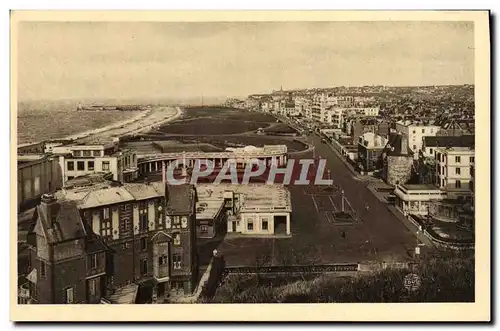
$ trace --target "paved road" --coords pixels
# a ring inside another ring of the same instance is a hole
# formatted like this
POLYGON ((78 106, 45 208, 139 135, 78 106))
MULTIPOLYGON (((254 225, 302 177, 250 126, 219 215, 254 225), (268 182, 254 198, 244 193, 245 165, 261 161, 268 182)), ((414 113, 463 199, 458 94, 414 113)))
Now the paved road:
MULTIPOLYGON (((308 137, 308 141, 316 147, 316 155, 327 160, 327 166, 331 173, 331 177, 335 184, 340 186, 344 191, 347 198, 358 215, 362 216, 364 225, 370 228, 377 232, 386 229, 386 234, 398 233, 402 235, 401 239, 405 242, 409 242, 408 234, 414 234, 409 231, 394 214, 390 212, 386 204, 377 199, 369 190, 364 182, 354 179, 352 173, 335 152, 327 145, 321 142, 321 138, 315 135, 308 137), (368 204, 370 210, 365 210, 368 204)), ((416 243, 416 238, 413 238, 413 242, 416 243)))

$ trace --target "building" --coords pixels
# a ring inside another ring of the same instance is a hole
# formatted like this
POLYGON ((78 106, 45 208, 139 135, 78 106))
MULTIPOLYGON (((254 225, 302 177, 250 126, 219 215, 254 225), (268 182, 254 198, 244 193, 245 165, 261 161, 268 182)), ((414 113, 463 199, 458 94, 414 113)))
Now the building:
POLYGON ((440 120, 435 124, 440 125, 438 135, 443 136, 457 136, 470 135, 474 135, 475 131, 475 120, 472 118, 463 119, 451 118, 447 116, 440 120))
POLYGON ((474 157, 475 153, 473 148, 467 147, 438 147, 435 152, 436 166, 436 181, 435 185, 439 188, 447 192, 449 198, 470 197, 473 187, 471 171, 471 167, 474 163, 474 157))
POLYGON ((21 144, 17 146, 17 153, 18 155, 27 154, 44 154, 45 144, 44 142, 36 142, 34 143, 27 143, 21 144))
POLYGON ((395 197, 395 207, 405 214, 422 215, 428 215, 433 207, 432 206, 433 202, 444 200, 446 197, 446 192, 441 191, 433 185, 423 184, 416 184, 412 185, 406 184, 397 184, 394 191, 395 197))
POLYGON ((134 292, 129 285, 134 284, 151 289, 151 301, 162 302, 168 297, 192 293, 196 284, 198 270, 196 252, 196 191, 192 185, 169 186, 162 183, 128 183, 123 185, 113 182, 102 182, 93 186, 64 189, 49 197, 38 207, 37 221, 34 233, 36 239, 32 244, 35 258, 32 264, 35 271, 37 283, 30 296, 38 303, 92 303, 121 301, 116 296, 117 291, 129 294, 134 292))
POLYGON ((127 182, 135 180, 138 176, 137 158, 135 152, 131 150, 119 150, 116 142, 111 143, 90 145, 85 144, 56 146, 52 148, 52 153, 59 156, 59 161, 62 171, 63 183, 75 177, 96 173, 107 174, 111 174, 113 180, 127 182))
POLYGON ((359 137, 358 146, 358 151, 357 162, 359 167, 362 172, 367 172, 369 173, 382 168, 382 157, 383 151, 388 141, 387 139, 376 134, 371 132, 368 132, 359 137))
POLYGON ((197 238, 214 238, 216 235, 225 233, 227 217, 227 212, 224 200, 219 197, 214 195, 212 190, 198 187, 197 190, 198 198, 196 218, 196 232, 197 238))
POLYGON ((409 147, 406 137, 400 133, 391 133, 387 144, 383 151, 382 158, 383 156, 383 168, 382 175, 386 183, 391 185, 404 184, 408 182, 411 176, 413 164, 413 153, 409 147))
POLYGON ((421 152, 421 156, 425 158, 435 158, 435 152, 437 148, 442 147, 465 147, 474 149, 475 143, 475 135, 466 135, 464 136, 434 136, 424 137, 423 144, 421 152))
POLYGON ((423 145, 423 138, 430 136, 436 136, 440 128, 438 125, 433 125, 427 124, 420 122, 401 121, 396 123, 396 131, 401 133, 405 135, 408 140, 409 146, 412 151, 415 158, 418 158, 423 145))
POLYGON ((353 144, 357 144, 360 136, 361 136, 366 133, 370 132, 375 133, 378 131, 378 127, 379 123, 376 118, 354 118, 353 121, 351 136, 352 142, 353 144))
POLYGON ((199 199, 200 204, 206 203, 208 208, 209 204, 213 204, 215 209, 221 203, 223 203, 225 213, 227 213, 227 230, 228 234, 237 233, 250 236, 255 235, 291 235, 291 216, 292 210, 290 192, 282 185, 266 185, 256 184, 240 185, 222 184, 218 185, 204 184, 199 184, 196 190, 200 192, 199 199))
POLYGON ((39 202, 42 194, 53 192, 63 186, 63 178, 58 158, 46 155, 30 155, 24 154, 17 157, 17 200, 18 212, 35 207, 39 202))
POLYGON ((22 284, 29 289, 25 303, 52 304, 78 304, 87 303, 92 304, 99 303, 101 298, 107 294, 109 289, 110 271, 108 267, 109 257, 109 250, 100 237, 95 235, 89 225, 82 218, 75 201, 57 201, 53 195, 44 195, 41 200, 41 204, 37 208, 36 225, 28 240, 33 244, 31 259, 32 270, 27 277, 28 283, 22 284))
POLYGON ((314 95, 313 100, 312 107, 311 111, 312 119, 318 122, 324 123, 328 123, 327 115, 328 117, 328 109, 332 106, 337 105, 337 99, 332 93, 328 93, 322 92, 324 93, 318 93, 314 95))

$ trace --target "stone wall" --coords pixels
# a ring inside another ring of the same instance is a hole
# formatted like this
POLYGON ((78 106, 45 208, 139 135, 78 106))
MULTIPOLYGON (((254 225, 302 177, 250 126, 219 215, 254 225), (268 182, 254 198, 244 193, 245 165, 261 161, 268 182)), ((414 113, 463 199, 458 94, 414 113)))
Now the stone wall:
POLYGON ((387 183, 391 185, 402 184, 406 183, 411 177, 411 171, 413 160, 412 156, 388 156, 384 164, 384 179, 387 183))

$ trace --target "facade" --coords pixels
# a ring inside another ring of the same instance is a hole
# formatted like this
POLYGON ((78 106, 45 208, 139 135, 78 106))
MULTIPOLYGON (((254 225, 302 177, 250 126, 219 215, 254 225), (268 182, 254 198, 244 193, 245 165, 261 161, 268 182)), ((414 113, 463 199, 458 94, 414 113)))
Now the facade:
POLYGON ((328 115, 328 108, 338 104, 337 99, 332 93, 316 93, 313 98, 313 102, 311 111, 312 119, 318 122, 325 123, 329 122, 327 119, 328 115))
POLYGON ((142 284, 152 289, 152 301, 163 301, 166 297, 188 294, 194 290, 197 277, 196 238, 196 192, 193 186, 187 185, 170 186, 159 183, 118 185, 112 181, 91 186, 59 190, 50 200, 50 208, 45 201, 38 208, 37 226, 34 231, 37 239, 32 245, 38 261, 33 263, 39 281, 33 296, 38 303, 97 303, 107 298, 118 290, 133 284, 142 284))
POLYGON ((283 185, 263 185, 259 184, 239 185, 222 184, 218 185, 201 184, 196 187, 199 193, 199 203, 209 205, 215 201, 223 203, 224 212, 227 214, 227 232, 251 236, 254 235, 264 236, 273 235, 291 235, 291 215, 292 211, 290 193, 283 185))
POLYGON ((357 144, 359 139, 359 137, 368 132, 376 133, 378 130, 378 123, 377 119, 373 118, 355 118, 353 119, 352 130, 351 135, 353 144, 357 144))
POLYGON ((28 240, 33 246, 31 250, 31 271, 27 278, 28 296, 26 303, 50 304, 80 304, 87 303, 92 304, 99 303, 101 298, 109 292, 110 272, 108 267, 109 257, 109 249, 99 237, 93 234, 91 228, 83 220, 75 202, 69 201, 59 202, 51 195, 44 195, 41 200, 41 204, 37 208, 37 218, 35 227, 28 240))
POLYGON ((427 158, 435 158, 435 152, 437 148, 442 147, 461 147, 474 148, 475 142, 475 135, 466 135, 464 136, 444 136, 424 137, 422 151, 421 150, 422 157, 427 158))
POLYGON ((402 185, 397 185, 394 192, 396 201, 395 204, 398 209, 405 214, 424 215, 428 215, 433 207, 432 208, 432 203, 446 199, 446 192, 443 192, 434 186, 421 184, 413 185, 404 184, 402 185))
POLYGON ((358 146, 358 152, 357 161, 360 168, 363 172, 372 172, 378 170, 382 168, 382 154, 388 140, 371 132, 368 132, 359 137, 358 146))
POLYGON ((59 156, 59 162, 62 170, 63 182, 77 177, 95 173, 99 173, 103 174, 110 173, 115 181, 129 182, 134 180, 138 177, 137 156, 132 150, 123 150, 119 151, 117 145, 114 143, 105 145, 77 145, 57 146, 52 148, 52 153, 59 156))
POLYGON ((444 147, 437 148, 435 153, 436 165, 436 181, 435 185, 439 188, 448 192, 448 197, 453 198, 464 196, 470 196, 473 187, 471 171, 471 164, 474 164, 474 158, 475 154, 474 149, 466 147, 452 147, 450 148, 444 147))
POLYGON ((402 133, 407 137, 410 148, 414 154, 413 154, 416 159, 423 147, 423 138, 430 136, 437 136, 440 127, 436 125, 431 125, 418 122, 403 122, 401 121, 396 123, 396 131, 402 133))
POLYGON ((17 153, 18 155, 25 154, 44 154, 45 144, 44 142, 37 142, 35 143, 29 143, 21 144, 17 146, 17 153))
POLYGON ((34 207, 38 204, 42 194, 53 192, 63 186, 62 172, 60 166, 58 158, 41 155, 18 155, 17 178, 17 201, 18 211, 34 207))
POLYGON ((138 161, 139 175, 144 175, 154 173, 158 173, 162 171, 162 162, 167 167, 180 160, 186 167, 190 169, 194 167, 197 160, 211 160, 214 164, 215 169, 221 169, 223 164, 229 160, 234 160, 238 169, 244 169, 247 163, 253 160, 258 159, 263 161, 268 165, 275 164, 279 166, 286 165, 287 161, 287 145, 265 145, 262 147, 248 146, 241 148, 227 148, 225 152, 198 152, 176 153, 169 153, 146 155, 142 155, 138 161))

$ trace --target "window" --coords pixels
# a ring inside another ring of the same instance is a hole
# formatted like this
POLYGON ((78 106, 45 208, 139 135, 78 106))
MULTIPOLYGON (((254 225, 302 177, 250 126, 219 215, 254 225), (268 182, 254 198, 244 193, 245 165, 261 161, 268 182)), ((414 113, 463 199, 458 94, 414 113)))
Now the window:
POLYGON ((455 183, 455 188, 461 188, 461 181, 459 180, 458 179, 455 183))
POLYGON ((442 185, 440 185, 444 187, 445 185, 445 181, 446 180, 442 179, 442 185))
POLYGON ((88 281, 90 282, 88 283, 89 287, 89 295, 91 296, 95 296, 96 294, 96 280, 95 278, 88 281))
POLYGON ((110 169, 110 162, 108 161, 103 161, 102 164, 102 170, 105 171, 109 171, 110 169))
POLYGON ((172 290, 177 291, 183 290, 183 282, 179 281, 173 281, 172 280, 171 285, 172 290))
POLYGON ((82 154, 80 150, 77 150, 73 152, 74 156, 81 156, 82 154))
POLYGON ((165 254, 164 256, 160 256, 158 259, 158 263, 160 266, 165 265, 167 264, 168 260, 167 256, 165 254))
POLYGON ((251 219, 247 221, 247 227, 248 231, 253 231, 253 219, 252 221, 251 219))
POLYGON ((417 146, 415 145, 413 145, 413 150, 416 150, 417 148, 417 146))
POLYGON ((143 249, 143 251, 147 249, 147 238, 143 237, 145 238, 141 238, 140 241, 140 245, 142 251, 143 249))
POLYGON ((460 156, 456 156, 455 158, 455 162, 458 163, 462 162, 461 161, 461 157, 460 156))
POLYGON ((93 254, 89 256, 90 263, 88 264, 90 264, 90 268, 92 269, 96 269, 98 265, 98 258, 97 254, 93 254))
POLYGON ((423 133, 425 133, 425 129, 423 127, 421 131, 423 133))
POLYGON ((181 269, 182 267, 182 255, 180 254, 173 254, 172 258, 173 260, 173 268, 176 269, 181 269))
POLYGON ((103 207, 103 213, 102 218, 105 219, 109 219, 110 217, 110 212, 109 207, 105 207, 104 209, 103 207))
POLYGON ((461 173, 461 168, 455 168, 455 174, 460 175, 461 173))
POLYGON ((148 231, 148 215, 146 214, 141 214, 140 217, 140 231, 144 232, 147 231, 148 231))
POLYGON ((412 133, 415 134, 416 134, 416 130, 413 130, 412 133))
POLYGON ((141 260, 141 275, 146 275, 148 272, 148 265, 147 258, 146 260, 145 258, 141 260))
POLYGON ((200 228, 200 232, 205 233, 209 232, 208 231, 208 226, 206 225, 201 225, 200 228))
POLYGON ((471 157, 470 158, 470 163, 474 163, 475 159, 475 157, 473 156, 471 157))
POLYGON ((74 179, 74 176, 68 176, 68 180, 70 180, 74 179))
POLYGON ((91 155, 91 151, 89 150, 84 150, 83 152, 83 156, 86 157, 90 157, 91 155))
POLYGON ((93 156, 100 156, 100 151, 98 150, 94 150, 93 152, 93 156))
POLYGON ((94 171, 94 161, 88 161, 88 162, 87 166, 89 171, 94 171))
POLYGON ((124 243, 122 245, 122 250, 126 250, 129 249, 130 246, 128 242, 124 243))
POLYGON ((74 162, 72 161, 68 161, 67 164, 67 170, 70 171, 74 171, 74 162))
POLYGON ((80 171, 84 171, 85 169, 85 162, 83 161, 78 161, 77 164, 77 170, 80 171))
POLYGON ((431 147, 430 149, 430 153, 432 156, 433 152, 433 149, 431 147))
POLYGON ((263 219, 262 222, 262 229, 263 231, 267 231, 268 229, 268 223, 267 219, 263 219))
POLYGON ((174 233, 173 235, 174 241, 173 239, 173 244, 177 246, 180 245, 180 234, 178 233, 174 233))
POLYGON ((40 276, 42 279, 46 278, 46 265, 44 261, 40 261, 40 276))
POLYGON ((72 304, 74 301, 74 288, 72 287, 65 289, 65 300, 67 304, 72 304))
POLYGON ((108 237, 110 237, 112 234, 112 224, 111 220, 105 220, 101 221, 101 231, 100 235, 105 238, 108 237))
POLYGON ((178 216, 174 216, 173 219, 174 223, 173 224, 173 228, 180 228, 180 217, 178 216))

